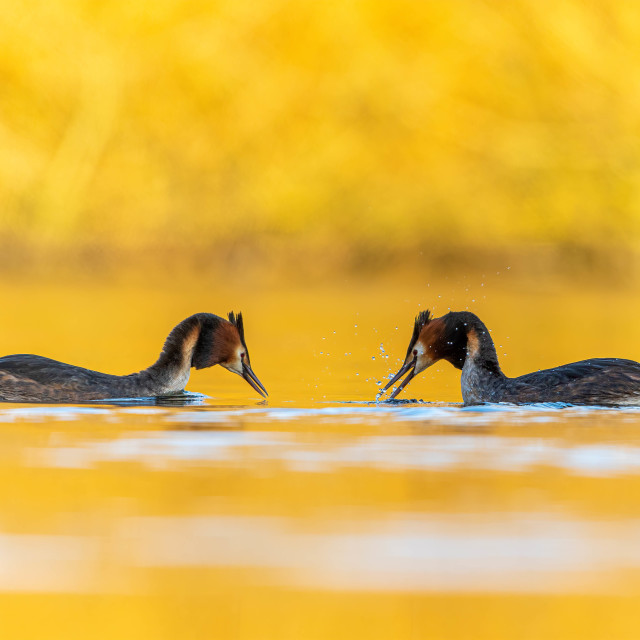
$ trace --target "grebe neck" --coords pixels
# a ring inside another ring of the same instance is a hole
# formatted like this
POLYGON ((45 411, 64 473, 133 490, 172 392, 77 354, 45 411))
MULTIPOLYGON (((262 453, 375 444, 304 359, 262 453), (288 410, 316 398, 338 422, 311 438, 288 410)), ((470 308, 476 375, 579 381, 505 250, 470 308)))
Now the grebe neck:
POLYGON ((467 332, 467 352, 461 375, 461 387, 464 403, 470 405, 500 400, 504 387, 507 383, 507 379, 500 367, 494 343, 485 325, 474 315, 476 322, 469 322, 467 332))
POLYGON ((480 367, 495 375, 504 375, 501 370, 494 342, 487 328, 480 319, 474 316, 472 320, 467 323, 467 339, 465 365, 469 364, 475 366, 480 367))
POLYGON ((199 367, 204 360, 208 359, 206 367, 217 363, 211 360, 211 355, 215 330, 223 320, 216 315, 205 313, 200 313, 191 316, 178 324, 170 333, 166 340, 161 353, 156 362, 146 370, 162 387, 163 393, 168 394, 182 391, 187 383, 190 375, 191 366, 199 367))

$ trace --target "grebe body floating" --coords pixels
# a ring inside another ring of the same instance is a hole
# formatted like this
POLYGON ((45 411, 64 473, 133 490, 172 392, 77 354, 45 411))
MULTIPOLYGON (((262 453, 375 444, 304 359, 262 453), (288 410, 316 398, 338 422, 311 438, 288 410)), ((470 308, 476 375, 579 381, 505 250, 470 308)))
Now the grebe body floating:
POLYGON ((261 395, 266 396, 266 390, 251 369, 248 350, 245 341, 242 314, 230 312, 227 319, 208 313, 198 313, 180 322, 170 333, 157 362, 140 372, 122 376, 106 374, 35 355, 19 354, 0 357, 0 402, 82 402, 118 398, 129 398, 172 395, 183 391, 188 381, 191 368, 201 369, 219 364, 229 370, 240 375, 261 395))
POLYGON ((631 360, 612 358, 595 358, 538 371, 514 378, 507 377, 501 370, 493 341, 486 326, 475 314, 468 312, 451 312, 439 318, 433 318, 429 311, 422 311, 416 318, 413 333, 402 369, 381 389, 380 395, 407 374, 405 379, 389 398, 394 399, 415 376, 439 360, 444 359, 460 370, 462 394, 465 405, 502 402, 519 404, 542 403, 560 403, 609 406, 628 405, 640 405, 640 363, 631 360))

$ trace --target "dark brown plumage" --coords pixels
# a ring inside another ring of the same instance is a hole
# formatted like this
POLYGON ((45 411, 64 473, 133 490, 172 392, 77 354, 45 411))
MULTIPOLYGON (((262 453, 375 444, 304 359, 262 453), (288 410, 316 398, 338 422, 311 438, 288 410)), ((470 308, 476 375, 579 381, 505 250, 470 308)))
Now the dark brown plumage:
POLYGON ((461 381, 462 394, 465 405, 500 402, 524 404, 545 402, 610 406, 640 404, 640 363, 631 360, 612 358, 599 358, 581 361, 535 372, 514 378, 507 377, 501 370, 493 341, 486 326, 475 314, 468 312, 451 312, 435 320, 423 311, 416 319, 414 331, 403 366, 382 390, 382 394, 403 376, 409 374, 389 398, 394 399, 414 376, 441 359, 445 359, 457 368, 462 370, 461 381))
POLYGON ((158 360, 151 366, 137 373, 121 376, 107 374, 67 364, 37 355, 17 354, 0 358, 0 402, 82 402, 118 398, 131 398, 170 395, 183 391, 188 380, 191 367, 199 369, 213 366, 218 364, 240 375, 261 395, 266 395, 266 391, 251 369, 248 352, 244 340, 244 331, 241 314, 236 315, 231 312, 228 320, 209 313, 196 314, 182 321, 169 334, 158 360))
POLYGON ((414 345, 418 339, 421 331, 431 320, 432 318, 431 314, 429 310, 426 310, 419 312, 415 319, 413 331, 412 335, 407 352, 406 357, 407 359, 412 350, 414 345))

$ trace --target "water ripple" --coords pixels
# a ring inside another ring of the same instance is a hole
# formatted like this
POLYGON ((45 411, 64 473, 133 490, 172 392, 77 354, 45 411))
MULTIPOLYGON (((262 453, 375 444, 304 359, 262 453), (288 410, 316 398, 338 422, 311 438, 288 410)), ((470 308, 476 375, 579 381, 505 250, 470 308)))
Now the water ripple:
POLYGON ((556 467, 574 475, 589 476, 614 476, 640 473, 640 447, 623 444, 573 444, 557 439, 468 434, 387 435, 312 439, 288 432, 233 431, 170 431, 132 433, 109 440, 92 440, 67 446, 28 448, 24 453, 27 465, 52 468, 91 468, 106 462, 137 462, 151 469, 164 469, 192 463, 239 466, 251 469, 258 461, 278 462, 289 471, 300 472, 329 473, 351 467, 368 468, 383 471, 420 470, 429 472, 462 469, 482 469, 507 472, 529 472, 540 467, 556 467))
POLYGON ((238 515, 142 516, 121 518, 108 539, 92 536, 29 535, 0 532, 0 591, 78 593, 129 592, 133 583, 123 578, 137 572, 163 568, 205 571, 222 568, 253 569, 256 580, 273 584, 316 589, 394 592, 432 592, 595 593, 628 592, 624 572, 640 569, 640 555, 636 542, 640 533, 640 523, 636 520, 598 522, 578 521, 543 513, 430 514, 396 513, 391 517, 332 518, 321 533, 312 532, 294 517, 238 515), (99 569, 106 560, 111 570, 105 581, 99 569))
POLYGON ((124 419, 133 415, 150 415, 169 422, 208 424, 214 425, 241 420, 253 420, 263 422, 291 422, 310 420, 340 423, 418 422, 463 425, 502 423, 533 423, 593 417, 625 417, 631 420, 640 420, 640 407, 623 407, 619 408, 575 406, 558 403, 547 403, 522 406, 503 404, 468 406, 447 403, 399 402, 376 403, 372 402, 346 402, 308 407, 272 406, 262 402, 254 406, 205 403, 206 396, 190 393, 188 401, 181 397, 171 402, 146 402, 153 399, 136 399, 107 406, 44 405, 0 408, 0 422, 31 421, 35 422, 56 421, 67 421, 106 417, 112 420, 124 419))

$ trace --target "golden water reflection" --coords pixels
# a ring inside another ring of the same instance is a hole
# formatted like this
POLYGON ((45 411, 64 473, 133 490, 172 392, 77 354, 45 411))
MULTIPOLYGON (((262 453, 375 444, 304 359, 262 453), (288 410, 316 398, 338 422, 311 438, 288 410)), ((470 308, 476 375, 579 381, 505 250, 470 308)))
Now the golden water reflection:
MULTIPOLYGON (((365 634, 369 637, 389 637, 398 629, 398 617, 421 637, 429 628, 444 636, 459 637, 447 617, 434 622, 432 607, 443 600, 451 613, 480 599, 516 598, 516 607, 540 598, 612 599, 640 593, 639 520, 629 496, 638 491, 640 463, 639 412, 556 408, 467 410, 455 405, 350 406, 338 405, 309 409, 254 407, 232 409, 206 404, 198 408, 8 406, 0 411, 3 524, 0 534, 0 601, 12 602, 13 617, 39 601, 63 598, 63 610, 82 619, 88 598, 101 602, 94 614, 120 617, 121 633, 154 637, 157 618, 177 620, 192 611, 187 637, 201 637, 222 626, 234 637, 287 637, 365 634), (293 631, 280 619, 253 621, 266 599, 301 601, 287 616, 293 631), (323 624, 307 626, 319 608, 329 608, 323 624), (381 598, 388 604, 369 620, 361 619, 381 598), (126 630, 133 602, 140 626, 126 630), (341 632, 333 626, 339 619, 346 625, 341 632)), ((166 628, 159 637, 186 637, 166 628)), ((492 630, 496 622, 489 616, 484 622, 492 630)))

